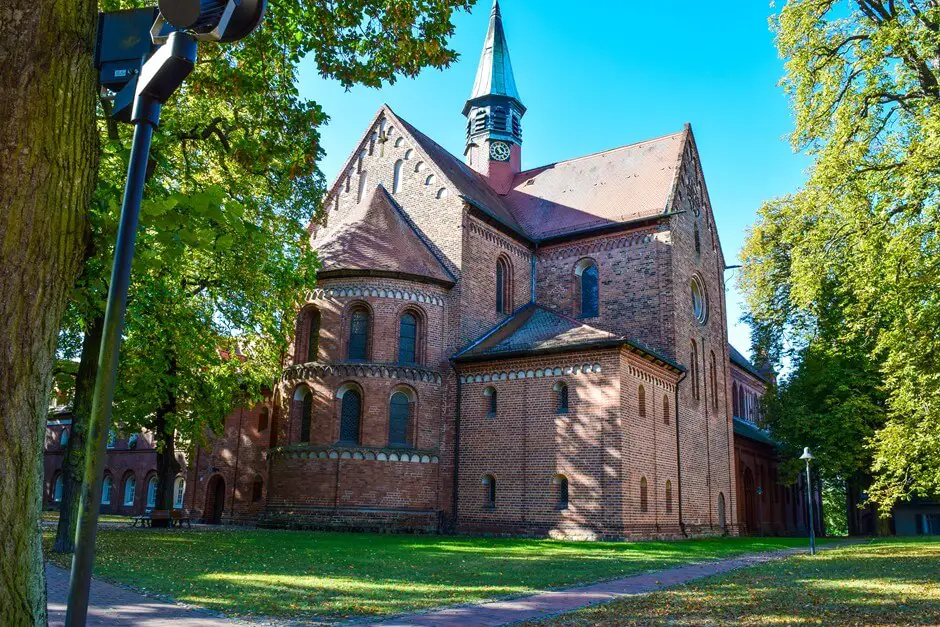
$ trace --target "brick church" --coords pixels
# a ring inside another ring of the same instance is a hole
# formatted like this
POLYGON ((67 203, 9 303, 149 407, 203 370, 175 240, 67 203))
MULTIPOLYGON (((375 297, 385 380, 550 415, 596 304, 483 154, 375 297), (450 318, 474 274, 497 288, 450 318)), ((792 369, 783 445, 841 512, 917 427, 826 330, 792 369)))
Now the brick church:
POLYGON ((376 113, 326 196, 324 216, 308 228, 322 264, 318 285, 299 314, 290 360, 265 405, 234 411, 213 446, 196 449, 188 462, 184 507, 210 522, 235 521, 291 527, 522 533, 584 538, 660 537, 764 531, 789 534, 806 528, 799 492, 768 483, 775 474, 774 448, 749 412, 767 379, 744 359, 729 359, 723 255, 693 133, 688 125, 673 134, 528 170, 521 169, 525 107, 516 85, 498 4, 494 4, 475 82, 463 109, 467 142, 462 156, 451 154, 385 105, 376 113), (742 494, 743 471, 749 472, 748 494, 742 494))

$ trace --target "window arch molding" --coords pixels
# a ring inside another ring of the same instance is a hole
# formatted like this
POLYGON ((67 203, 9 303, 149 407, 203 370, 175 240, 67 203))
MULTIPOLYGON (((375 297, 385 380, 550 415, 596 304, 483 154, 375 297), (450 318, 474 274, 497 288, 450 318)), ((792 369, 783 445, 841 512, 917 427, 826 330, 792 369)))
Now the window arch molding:
POLYGON ((491 418, 496 417, 498 410, 498 393, 495 387, 489 386, 483 390, 484 404, 484 416, 491 418))
POLYGON ((374 323, 375 316, 372 308, 366 301, 356 300, 346 305, 344 317, 345 358, 351 361, 367 361, 371 360, 374 323), (356 318, 358 313, 364 313, 366 317, 364 323, 356 318), (359 324, 364 324, 363 329, 359 328, 359 324), (354 330, 356 339, 354 343, 354 330))
POLYGON ((320 309, 313 305, 304 306, 298 315, 295 336, 295 354, 294 358, 295 364, 300 364, 318 360, 319 337, 322 320, 320 309))
POLYGON ((513 266, 511 261, 507 255, 503 253, 497 256, 495 271, 495 309, 498 314, 510 314, 513 310, 513 287, 514 283, 513 276, 513 266))
POLYGON ((426 363, 426 340, 427 318, 425 311, 419 307, 412 304, 406 304, 397 312, 397 327, 398 341, 396 347, 396 360, 400 363, 406 363, 418 365, 426 363), (407 361, 408 345, 403 346, 403 341, 407 332, 405 319, 408 315, 412 316, 415 322, 414 335, 413 359, 407 361))
POLYGON ((146 498, 145 502, 147 508, 155 508, 159 498, 159 492, 160 488, 159 484, 159 480, 155 470, 151 470, 148 474, 145 481, 146 491, 146 498))
POLYGON ((558 381, 553 386, 553 391, 555 394, 555 413, 560 414, 567 414, 570 410, 570 387, 566 381, 558 381))
POLYGON ((418 395, 415 389, 405 384, 401 384, 394 387, 390 392, 387 405, 388 409, 388 447, 417 447, 418 421, 418 395), (396 411, 401 411, 407 408, 407 415, 396 415, 396 411), (408 402, 403 408, 399 403, 402 397, 408 402))
POLYGON ((353 381, 347 381, 338 386, 335 394, 336 416, 334 423, 336 427, 336 442, 357 445, 361 442, 362 422, 365 404, 365 397, 361 386, 353 381))
POLYGON ((489 509, 495 509, 497 498, 497 477, 491 473, 483 476, 481 482, 483 489, 483 507, 489 509))
POLYGON ((554 489, 555 510, 567 510, 569 506, 570 494, 570 483, 568 478, 563 474, 554 474, 551 482, 554 489))
POLYGON ((124 476, 121 483, 121 503, 125 506, 133 506, 136 502, 137 494, 136 476, 133 471, 127 471, 124 476))
POLYGON ((599 268, 596 260, 588 256, 579 260, 574 266, 573 272, 574 276, 574 287, 573 291, 577 315, 582 318, 591 318, 599 316, 600 289, 599 268))

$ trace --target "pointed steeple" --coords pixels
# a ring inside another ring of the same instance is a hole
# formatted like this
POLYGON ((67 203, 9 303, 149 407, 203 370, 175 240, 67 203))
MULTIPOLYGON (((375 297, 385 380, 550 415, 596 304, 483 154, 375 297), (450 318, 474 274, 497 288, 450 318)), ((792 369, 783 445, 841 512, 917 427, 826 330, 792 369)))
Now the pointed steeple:
POLYGON ((508 193, 513 176, 521 170, 522 118, 526 111, 518 92, 513 73, 498 0, 494 0, 482 53, 472 92, 463 109, 463 113, 467 118, 467 136, 465 154, 469 165, 487 178, 491 186, 499 193, 508 193))
POLYGON ((524 113, 525 109, 518 92, 513 74, 508 45, 503 27, 498 0, 494 0, 489 22, 489 26, 471 95, 465 106, 463 113, 466 114, 476 100, 490 96, 502 96, 513 99, 524 113))

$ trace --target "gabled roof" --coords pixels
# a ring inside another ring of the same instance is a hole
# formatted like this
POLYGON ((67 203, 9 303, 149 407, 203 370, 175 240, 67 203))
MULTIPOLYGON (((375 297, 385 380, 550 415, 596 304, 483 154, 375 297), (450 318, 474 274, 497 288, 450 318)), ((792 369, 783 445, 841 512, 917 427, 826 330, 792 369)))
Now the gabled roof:
POLYGON ((752 375, 756 377, 765 383, 769 383, 770 381, 766 373, 763 372, 754 365, 741 353, 736 349, 733 345, 729 344, 729 356, 732 363, 740 367, 752 375))
POLYGON ((483 361, 535 354, 620 346, 626 345, 632 350, 662 365, 681 371, 682 367, 670 360, 621 335, 593 327, 534 303, 529 303, 517 311, 495 328, 453 356, 455 361, 483 361))
POLYGON ((739 435, 745 438, 764 444, 775 447, 779 447, 779 443, 771 437, 769 433, 754 424, 735 416, 733 419, 733 431, 735 435, 739 435))
POLYGON ((491 12, 488 30, 485 40, 472 92, 464 111, 465 116, 473 101, 492 95, 503 96, 513 99, 524 109, 515 82, 510 59, 508 46, 503 27, 498 0, 494 0, 491 12))
POLYGON ((395 275, 412 278, 425 278, 441 284, 452 285, 456 280, 429 247, 383 186, 379 185, 373 191, 371 196, 359 203, 344 216, 318 234, 312 243, 321 261, 320 275, 327 276, 345 273, 365 273, 388 276, 395 275))
POLYGON ((515 218, 527 234, 537 240, 581 230, 631 221, 635 219, 665 214, 669 207, 689 128, 681 132, 583 157, 557 163, 518 173, 506 200, 515 218))

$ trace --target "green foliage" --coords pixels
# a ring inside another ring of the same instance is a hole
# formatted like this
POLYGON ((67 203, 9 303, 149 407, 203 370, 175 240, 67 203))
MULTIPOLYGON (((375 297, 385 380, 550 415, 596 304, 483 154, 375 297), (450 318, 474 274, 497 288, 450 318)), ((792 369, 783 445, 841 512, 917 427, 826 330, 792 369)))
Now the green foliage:
POLYGON ((844 481, 838 480, 824 482, 822 491, 823 513, 826 535, 830 537, 849 535, 848 522, 848 513, 846 507, 846 485, 844 481))
MULTIPOLYGON (((797 412, 790 422, 827 420, 821 442, 836 443, 834 425, 843 424, 842 443, 875 474, 869 495, 886 513, 897 500, 940 494, 940 328, 938 211, 940 195, 940 97, 938 55, 940 48, 940 6, 929 1, 883 2, 879 0, 790 0, 774 23, 778 47, 787 67, 783 85, 790 96, 797 125, 792 144, 815 159, 805 188, 790 196, 764 204, 744 247, 745 267, 740 284, 747 296, 751 319, 767 354, 791 357, 795 375, 781 386, 780 403, 791 401, 797 412)), ((833 468, 846 467, 846 455, 830 448, 824 453, 834 455, 833 468)), ((782 404, 777 426, 780 430, 791 405, 782 404)))
MULTIPOLYGON (((344 83, 377 86, 426 67, 444 67, 457 56, 447 46, 453 11, 471 7, 471 0, 424 1, 387 3, 379 0, 333 3, 287 0, 270 5, 260 29, 235 45, 201 44, 199 61, 190 78, 163 109, 160 129, 154 136, 130 289, 114 417, 125 429, 153 428, 159 414, 184 442, 200 440, 208 429, 218 430, 225 415, 236 405, 257 398, 279 373, 298 307, 315 282, 316 261, 305 226, 319 213, 326 183, 316 164, 322 156, 318 129, 328 118, 318 105, 298 97, 297 63, 312 54, 324 75, 344 83)), ((93 231, 84 272, 77 283, 60 340, 60 353, 77 356, 80 338, 92 319, 103 315, 132 129, 107 120, 105 104, 100 112, 101 152, 99 182, 90 211, 93 231)), ((152 5, 150 0, 100 0, 101 11, 152 5)))

